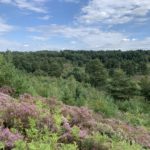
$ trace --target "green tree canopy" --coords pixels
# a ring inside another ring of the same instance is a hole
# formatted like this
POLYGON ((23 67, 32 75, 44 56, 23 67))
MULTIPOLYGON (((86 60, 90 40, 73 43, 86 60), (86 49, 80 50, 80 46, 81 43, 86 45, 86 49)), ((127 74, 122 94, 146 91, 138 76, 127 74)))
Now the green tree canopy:
POLYGON ((101 88, 106 86, 108 77, 108 73, 106 69, 105 69, 103 65, 98 59, 93 59, 95 60, 91 60, 86 66, 86 71, 89 75, 90 76, 90 80, 91 84, 95 86, 96 87, 97 87, 101 88))
POLYGON ((140 88, 138 84, 134 81, 127 77, 125 73, 120 69, 116 69, 114 72, 113 76, 108 87, 108 90, 110 94, 114 97, 114 99, 124 100, 128 100, 134 96, 138 95, 139 93, 140 88))
POLYGON ((144 96, 146 100, 149 100, 150 102, 150 78, 149 77, 146 77, 142 78, 142 79, 140 83, 141 87, 141 92, 142 96, 144 96))

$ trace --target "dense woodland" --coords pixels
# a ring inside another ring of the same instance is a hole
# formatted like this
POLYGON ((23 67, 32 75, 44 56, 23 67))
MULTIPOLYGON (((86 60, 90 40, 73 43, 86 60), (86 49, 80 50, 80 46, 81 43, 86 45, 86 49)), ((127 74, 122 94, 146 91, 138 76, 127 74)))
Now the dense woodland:
POLYGON ((75 150, 79 149, 84 150, 122 150, 138 150, 150 148, 149 142, 150 138, 149 134, 150 130, 150 51, 139 50, 135 51, 71 51, 67 50, 58 52, 54 51, 22 52, 10 52, 12 51, 1 52, 0 57, 0 92, 5 91, 17 101, 13 102, 6 101, 6 105, 1 99, 0 102, 2 109, 0 106, 0 141, 0 148, 19 150, 19 148, 24 149, 33 149, 37 150, 41 145, 41 150, 61 149, 64 150, 75 150), (29 112, 25 113, 22 111, 33 105, 38 108, 37 114, 34 114, 36 108, 32 109, 28 108, 29 112), (25 98, 25 101, 20 101, 20 95, 25 93, 31 94, 25 98), (53 124, 49 125, 43 116, 50 117, 53 124), (16 135, 14 131, 20 132, 15 141, 8 138, 16 135), (45 98, 52 99, 49 106, 45 100, 45 98), (7 128, 8 135, 7 140, 3 133, 7 128), (90 118, 91 116, 92 124, 88 123, 88 118, 90 118), (82 132, 83 137, 79 137, 78 133, 82 132), (76 123, 73 123, 73 117, 77 119, 76 123), (71 116, 65 116, 64 112, 68 113, 71 116), (40 118, 37 119, 38 113, 41 113, 40 118), (62 122, 67 126, 67 127, 62 126, 62 122), (2 126, 5 126, 4 130, 2 130, 2 126), (19 142, 15 143, 17 140, 20 139, 19 142), (8 144, 9 140, 11 141, 10 145, 8 144), (62 112, 58 111, 63 108, 62 112), (54 103, 56 107, 52 107, 54 103), (14 110, 16 106, 18 110, 14 110), (18 113, 22 113, 22 117, 18 113), (66 119, 62 121, 62 117, 66 119), (121 123, 117 123, 119 119, 121 123), (137 137, 142 133, 141 137, 137 137), (24 142, 23 138, 27 139, 24 142), (57 99, 56 102, 52 100, 57 99), (7 107, 4 109, 3 105, 7 107), (131 132, 137 130, 137 132, 131 132))
MULTIPOLYGON (((78 67, 85 68, 85 67, 91 60, 98 59, 104 66, 107 70, 110 75, 113 73, 114 69, 118 68, 123 70, 127 75, 144 75, 148 74, 149 70, 150 55, 150 51, 144 51, 141 50, 137 51, 124 51, 126 52, 118 51, 96 51, 98 52, 92 51, 63 51, 59 52, 45 51, 35 52, 37 53, 31 52, 23 52, 25 53, 19 52, 14 52, 12 53, 13 57, 13 62, 15 66, 19 69, 25 70, 32 73, 36 72, 37 73, 41 71, 45 74, 53 76, 61 76, 65 67, 67 67, 64 65, 71 65, 74 67, 78 67)), ((9 51, 5 54, 9 53, 9 51)))
POLYGON ((144 51, 140 50, 138 51, 124 51, 126 52, 118 51, 96 51, 98 52, 92 51, 65 51, 55 52, 51 51, 29 52, 10 52, 8 51, 4 54, 7 60, 11 62, 16 68, 24 72, 32 74, 36 76, 46 76, 58 78, 67 79, 72 76, 75 80, 81 83, 85 83, 89 84, 99 90, 107 92, 110 95, 115 99, 122 99, 126 100, 131 98, 135 96, 144 96, 148 101, 150 97, 149 92, 149 87, 148 85, 150 81, 148 77, 150 73, 150 51, 144 51), (142 89, 147 87, 147 91, 142 89))

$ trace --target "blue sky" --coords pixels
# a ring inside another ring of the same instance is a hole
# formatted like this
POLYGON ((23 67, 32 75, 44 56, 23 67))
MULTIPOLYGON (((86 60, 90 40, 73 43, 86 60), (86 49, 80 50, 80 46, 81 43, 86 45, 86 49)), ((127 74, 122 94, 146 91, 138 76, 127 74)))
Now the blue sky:
POLYGON ((73 49, 77 50, 81 49, 90 50, 103 50, 120 49, 124 50, 137 49, 150 49, 150 0, 125 0, 127 1, 119 0, 0 0, 0 51, 4 51, 8 49, 13 50, 25 51, 48 50, 54 50, 73 49))

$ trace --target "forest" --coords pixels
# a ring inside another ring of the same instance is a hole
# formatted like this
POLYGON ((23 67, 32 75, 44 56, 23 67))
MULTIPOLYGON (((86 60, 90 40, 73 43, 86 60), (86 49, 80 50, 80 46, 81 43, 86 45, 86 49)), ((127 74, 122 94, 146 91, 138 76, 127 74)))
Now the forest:
POLYGON ((145 150, 150 149, 150 50, 123 51, 86 51, 82 50, 76 51, 67 50, 61 51, 48 51, 26 52, 8 51, 4 52, 0 52, 0 149, 5 150, 63 150, 145 150))

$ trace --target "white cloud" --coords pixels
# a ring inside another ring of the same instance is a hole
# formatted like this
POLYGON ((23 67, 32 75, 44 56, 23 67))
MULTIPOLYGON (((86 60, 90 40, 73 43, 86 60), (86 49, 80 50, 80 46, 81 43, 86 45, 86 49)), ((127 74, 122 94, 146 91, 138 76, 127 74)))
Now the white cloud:
POLYGON ((1 34, 12 31, 14 28, 14 27, 8 24, 3 20, 5 19, 0 18, 0 34, 1 34))
POLYGON ((0 3, 9 4, 16 6, 21 9, 29 10, 32 11, 40 13, 45 13, 47 12, 44 6, 43 5, 48 1, 46 0, 0 0, 0 3))
POLYGON ((31 39, 34 40, 44 41, 48 40, 48 37, 42 36, 31 36, 31 39))
POLYGON ((22 46, 26 47, 29 47, 29 44, 25 44, 22 46))
POLYGON ((0 51, 4 51, 8 50, 15 51, 30 51, 45 50, 56 50, 61 49, 61 45, 59 48, 58 45, 54 45, 50 43, 42 42, 43 43, 31 41, 29 42, 24 42, 12 41, 5 39, 0 38, 0 51))
MULTIPOLYGON (((55 49, 62 49, 63 46, 66 49, 88 49, 86 50, 92 49, 94 50, 121 49, 125 50, 130 49, 145 49, 150 48, 150 38, 145 38, 139 41, 138 37, 130 38, 126 32, 122 33, 115 31, 110 31, 112 30, 104 31, 97 26, 102 24, 100 23, 105 23, 106 25, 121 24, 129 22, 135 20, 141 23, 145 22, 149 19, 147 15, 150 10, 150 0, 125 0, 127 1, 119 0, 90 0, 87 6, 84 6, 81 11, 81 16, 79 16, 79 22, 75 21, 75 25, 71 26, 63 25, 59 25, 55 24, 47 25, 36 26, 28 28, 29 35, 29 39, 25 39, 30 42, 18 43, 20 42, 10 41, 0 38, 0 44, 1 49, 29 50, 55 49), (55 39, 63 39, 67 42, 62 42, 58 43, 55 39)), ((4 0, 0 0, 0 3, 11 4, 16 6, 19 8, 33 11, 35 12, 46 13, 44 5, 48 0, 4 0)), ((0 34, 12 31, 14 27, 8 24, 2 19, 0 19, 0 34)), ((43 14, 43 16, 37 18, 44 20, 49 20, 50 16, 43 14)), ((60 0, 67 2, 80 2, 77 0, 60 0)))
POLYGON ((80 22, 82 22, 90 24, 98 23, 115 24, 121 24, 126 23, 130 21, 135 20, 140 17, 141 18, 146 16, 150 10, 150 1, 148 0, 108 0, 90 0, 88 4, 82 8, 82 13, 80 17, 79 18, 80 22))
POLYGON ((74 3, 79 3, 81 1, 79 0, 60 0, 58 1, 63 2, 74 3))
POLYGON ((46 16, 39 17, 39 19, 44 20, 48 20, 52 17, 48 15, 44 15, 46 16))
MULTIPOLYGON (((28 28, 28 31, 34 33, 38 34, 44 38, 44 37, 48 39, 48 38, 57 37, 62 37, 67 39, 71 41, 70 44, 76 46, 76 49, 80 49, 82 47, 85 49, 94 49, 92 50, 99 49, 126 49, 126 50, 131 48, 132 49, 138 49, 142 48, 145 49, 149 47, 150 47, 150 38, 146 38, 142 40, 139 40, 135 38, 132 38, 128 37, 128 35, 122 33, 110 31, 105 32, 99 29, 100 28, 92 27, 79 26, 73 27, 63 26, 52 24, 54 25, 41 26, 28 28)), ((70 47, 70 46, 68 42, 68 47, 70 47)))
POLYGON ((125 38, 121 40, 125 42, 131 41, 130 40, 129 38, 125 38))
POLYGON ((56 50, 61 49, 65 46, 65 49, 76 49, 97 50, 112 50, 119 49, 126 50, 133 49, 131 50, 138 49, 148 49, 150 46, 150 37, 142 40, 140 40, 136 38, 129 38, 128 36, 118 32, 105 32, 97 28, 80 26, 73 27, 55 25, 51 25, 47 26, 41 26, 27 29, 33 34, 37 34, 34 36, 30 37, 30 39, 26 39, 27 41, 22 43, 22 42, 4 40, 4 39, 0 38, 0 45, 1 50, 11 49, 12 50, 27 50, 25 51, 44 50, 46 49, 51 50, 56 50), (64 43, 59 44, 55 43, 55 37, 62 38, 66 40, 66 42, 64 43))
POLYGON ((20 44, 18 42, 6 40, 7 39, 0 38, 0 51, 4 51, 8 49, 11 50, 9 49, 13 50, 11 49, 15 50, 18 46, 18 51, 20 47, 20 44))
POLYGON ((70 43, 74 45, 75 44, 77 44, 77 41, 71 41, 70 43))

